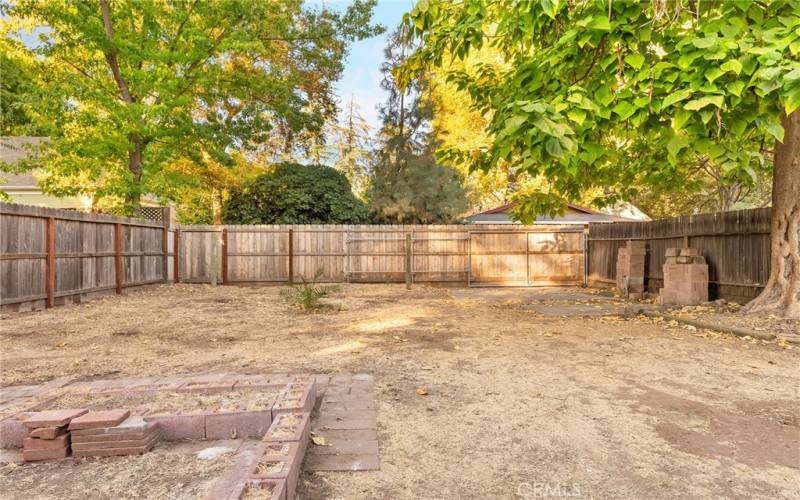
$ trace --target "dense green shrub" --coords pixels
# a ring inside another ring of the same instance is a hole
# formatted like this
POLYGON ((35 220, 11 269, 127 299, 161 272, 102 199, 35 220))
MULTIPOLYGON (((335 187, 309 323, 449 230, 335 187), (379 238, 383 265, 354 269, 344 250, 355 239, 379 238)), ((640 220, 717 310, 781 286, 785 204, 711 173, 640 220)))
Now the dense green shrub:
POLYGON ((238 224, 331 224, 364 223, 370 222, 370 216, 365 204, 354 196, 346 177, 334 169, 319 165, 304 165, 293 163, 282 163, 276 165, 272 171, 257 177, 232 193, 225 207, 224 216, 225 223, 238 224))

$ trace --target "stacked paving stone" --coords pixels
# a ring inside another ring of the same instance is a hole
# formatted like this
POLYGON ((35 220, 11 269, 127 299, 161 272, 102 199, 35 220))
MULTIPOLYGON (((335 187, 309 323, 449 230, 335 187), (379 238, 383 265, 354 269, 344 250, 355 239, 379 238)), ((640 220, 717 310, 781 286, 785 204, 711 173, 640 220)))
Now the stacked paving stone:
POLYGON ((79 419, 75 419, 70 425, 72 437, 72 448, 74 456, 79 457, 119 456, 143 454, 153 448, 159 441, 161 436, 158 424, 153 422, 147 423, 139 416, 130 417, 130 412, 126 410, 91 411, 79 419))
POLYGON ((644 290, 645 263, 646 251, 646 245, 645 241, 639 240, 627 240, 627 246, 619 248, 616 270, 616 285, 618 290, 632 299, 638 300, 643 298, 644 290))
POLYGON ((693 305, 708 301, 708 287, 709 277, 708 266, 704 258, 696 248, 668 248, 666 254, 666 261, 663 266, 664 286, 660 291, 661 303, 665 305, 693 305))
POLYGON ((33 413, 24 423, 29 435, 23 440, 23 460, 30 461, 48 460, 65 458, 70 455, 70 434, 67 427, 73 419, 87 413, 87 409, 67 409, 63 410, 52 410, 33 413))

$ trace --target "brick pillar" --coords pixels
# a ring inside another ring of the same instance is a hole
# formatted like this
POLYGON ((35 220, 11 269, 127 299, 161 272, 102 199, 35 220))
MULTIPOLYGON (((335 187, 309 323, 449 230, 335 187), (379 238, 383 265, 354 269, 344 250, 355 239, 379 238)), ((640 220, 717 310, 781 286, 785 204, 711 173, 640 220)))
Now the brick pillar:
POLYGON ((662 305, 693 305, 708 301, 708 283, 709 279, 708 266, 704 258, 696 248, 668 248, 666 255, 666 260, 663 266, 664 286, 660 294, 662 305))
POLYGON ((642 240, 628 240, 626 246, 619 249, 617 262, 616 277, 616 281, 617 289, 622 293, 636 299, 641 299, 644 291, 645 259, 646 257, 646 242, 642 240))

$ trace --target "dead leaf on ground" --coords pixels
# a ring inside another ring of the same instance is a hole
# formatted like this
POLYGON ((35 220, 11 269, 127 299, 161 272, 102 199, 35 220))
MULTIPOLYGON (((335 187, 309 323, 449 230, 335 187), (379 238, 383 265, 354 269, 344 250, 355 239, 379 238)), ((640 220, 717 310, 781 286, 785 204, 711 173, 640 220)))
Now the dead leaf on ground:
POLYGON ((317 434, 312 433, 311 438, 312 443, 317 446, 331 446, 323 436, 315 435, 317 434))
POLYGON ((416 393, 421 396, 424 396, 429 394, 428 390, 425 388, 424 388, 421 387, 416 389, 416 393))

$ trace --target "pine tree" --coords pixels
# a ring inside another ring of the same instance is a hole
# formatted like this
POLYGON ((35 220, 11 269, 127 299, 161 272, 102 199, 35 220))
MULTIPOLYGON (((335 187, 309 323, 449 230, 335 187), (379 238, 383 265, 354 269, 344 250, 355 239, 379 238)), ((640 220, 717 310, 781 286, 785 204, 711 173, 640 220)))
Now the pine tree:
POLYGON ((392 71, 403 62, 412 48, 408 42, 407 34, 402 27, 392 35, 385 50, 385 61, 380 68, 384 76, 380 86, 388 92, 388 99, 380 109, 382 125, 379 135, 380 147, 376 154, 375 165, 368 194, 370 207, 377 221, 391 223, 453 223, 469 208, 461 176, 458 172, 437 162, 434 153, 438 147, 429 125, 433 115, 427 77, 420 77, 402 89, 396 84, 392 71))

